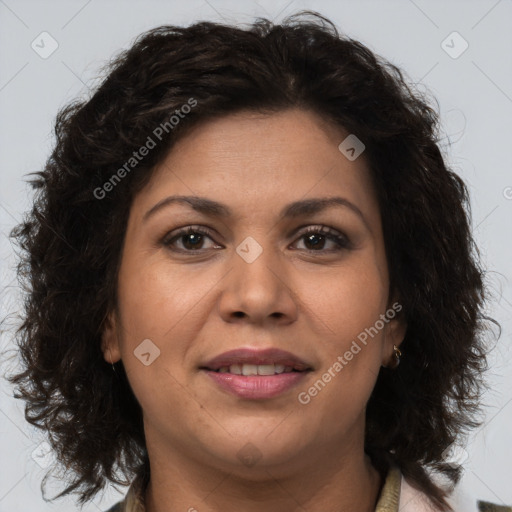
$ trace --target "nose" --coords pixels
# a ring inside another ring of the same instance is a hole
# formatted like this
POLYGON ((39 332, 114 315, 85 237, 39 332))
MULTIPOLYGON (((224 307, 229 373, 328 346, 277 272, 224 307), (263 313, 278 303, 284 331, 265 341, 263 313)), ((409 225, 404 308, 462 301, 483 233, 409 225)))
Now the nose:
POLYGON ((236 248, 230 261, 231 270, 222 281, 223 288, 219 301, 219 310, 222 317, 226 322, 243 321, 261 325, 269 323, 276 323, 285 324, 294 322, 297 318, 298 310, 297 296, 294 292, 293 273, 276 249, 272 249, 269 245, 258 242, 255 238, 248 237, 236 248))

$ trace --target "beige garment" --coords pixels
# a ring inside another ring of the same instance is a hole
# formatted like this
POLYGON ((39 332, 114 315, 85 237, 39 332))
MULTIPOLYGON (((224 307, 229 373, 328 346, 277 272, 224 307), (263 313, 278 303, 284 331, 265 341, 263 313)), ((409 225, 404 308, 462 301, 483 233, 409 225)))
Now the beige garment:
POLYGON ((390 468, 387 476, 379 499, 376 506, 375 512, 439 512, 425 494, 413 488, 403 476, 397 466, 390 468))

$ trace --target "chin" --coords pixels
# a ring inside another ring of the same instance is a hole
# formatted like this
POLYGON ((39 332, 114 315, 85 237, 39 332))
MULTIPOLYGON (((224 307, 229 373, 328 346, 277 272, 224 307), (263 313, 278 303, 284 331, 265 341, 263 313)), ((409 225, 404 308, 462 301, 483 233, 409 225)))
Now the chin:
POLYGON ((254 424, 241 431, 230 430, 233 436, 226 436, 221 440, 214 441, 210 436, 208 440, 208 450, 218 461, 222 461, 221 465, 228 471, 238 473, 245 476, 250 475, 268 479, 268 470, 285 466, 295 467, 299 459, 304 440, 300 432, 294 434, 290 432, 278 432, 274 430, 282 419, 273 422, 270 428, 254 428, 254 424))

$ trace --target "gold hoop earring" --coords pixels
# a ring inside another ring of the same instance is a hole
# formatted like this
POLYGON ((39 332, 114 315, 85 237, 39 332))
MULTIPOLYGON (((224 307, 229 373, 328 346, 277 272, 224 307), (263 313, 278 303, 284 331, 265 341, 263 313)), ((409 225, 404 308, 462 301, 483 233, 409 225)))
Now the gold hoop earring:
POLYGON ((400 358, 402 355, 402 353, 399 348, 395 345, 393 345, 393 349, 394 351, 393 355, 394 359, 392 364, 389 367, 392 369, 396 369, 400 363, 400 358))

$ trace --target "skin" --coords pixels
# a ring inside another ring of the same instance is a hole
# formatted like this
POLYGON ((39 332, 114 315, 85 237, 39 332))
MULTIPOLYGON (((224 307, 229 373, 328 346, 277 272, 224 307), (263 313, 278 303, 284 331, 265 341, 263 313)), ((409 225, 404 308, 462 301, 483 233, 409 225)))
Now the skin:
POLYGON ((364 154, 350 162, 337 147, 348 134, 310 111, 293 109, 269 115, 241 112, 200 124, 178 142, 155 172, 147 186, 135 197, 129 215, 118 280, 118 311, 111 313, 102 338, 106 362, 122 360, 131 386, 143 410, 146 441, 151 467, 151 479, 145 495, 147 512, 244 510, 248 511, 373 511, 383 482, 364 451, 365 409, 381 366, 391 364, 394 343, 399 346, 407 329, 399 315, 389 321, 307 405, 300 404, 296 396, 310 387, 349 349, 354 339, 389 309, 397 297, 389 298, 389 280, 379 208, 364 154), (219 388, 199 367, 214 356, 238 347, 261 348, 275 347, 290 351, 313 366, 299 385, 276 397, 263 400, 242 399, 219 388), (277 215, 285 205, 298 200, 341 195, 359 208, 365 220, 346 207, 334 207, 308 217, 280 220, 277 215), (164 206, 144 221, 145 213, 169 195, 194 195, 222 202, 233 210, 233 216, 221 219, 201 214, 182 204, 164 206), (321 235, 316 249, 301 232, 309 226, 326 226, 347 236, 353 245, 335 251, 337 244, 321 235), (211 228, 213 235, 194 245, 188 236, 181 236, 170 246, 165 244, 178 229, 191 225, 211 228), (235 250, 248 235, 264 249, 256 260, 248 264, 235 250), (133 352, 147 338, 160 350, 160 355, 146 367, 133 352), (237 454, 249 442, 260 458, 253 466, 242 463, 237 454))

